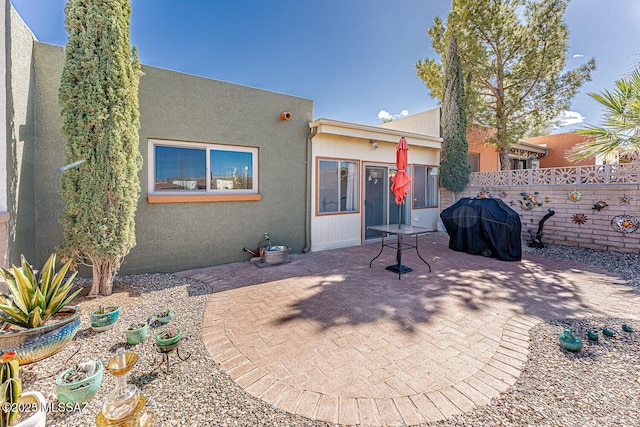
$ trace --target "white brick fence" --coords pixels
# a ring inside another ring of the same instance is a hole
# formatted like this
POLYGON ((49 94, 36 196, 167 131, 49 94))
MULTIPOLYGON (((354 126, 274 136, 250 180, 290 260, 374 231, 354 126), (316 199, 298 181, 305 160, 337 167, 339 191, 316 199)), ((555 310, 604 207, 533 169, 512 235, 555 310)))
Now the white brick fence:
POLYGON ((592 185, 625 184, 638 185, 640 165, 638 163, 627 164, 583 166, 552 168, 516 170, 504 171, 471 173, 469 187, 527 186, 538 185, 592 185))

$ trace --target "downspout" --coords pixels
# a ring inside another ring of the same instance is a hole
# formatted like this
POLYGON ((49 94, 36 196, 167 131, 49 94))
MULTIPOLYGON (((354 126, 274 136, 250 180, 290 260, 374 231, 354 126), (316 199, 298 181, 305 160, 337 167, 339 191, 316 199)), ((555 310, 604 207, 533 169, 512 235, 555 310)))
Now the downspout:
POLYGON ((312 167, 312 152, 311 147, 312 143, 312 139, 317 133, 317 126, 311 128, 307 138, 306 151, 306 181, 305 198, 306 202, 305 213, 305 245, 302 250, 302 253, 310 252, 311 234, 310 218, 311 212, 311 189, 312 181, 311 177, 312 167))

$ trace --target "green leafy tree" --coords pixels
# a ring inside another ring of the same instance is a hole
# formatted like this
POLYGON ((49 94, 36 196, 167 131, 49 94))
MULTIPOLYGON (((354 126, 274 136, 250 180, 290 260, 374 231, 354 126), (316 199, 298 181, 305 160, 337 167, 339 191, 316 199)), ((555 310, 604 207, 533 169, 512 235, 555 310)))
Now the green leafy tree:
POLYGON ((62 133, 67 139, 65 154, 67 162, 84 162, 77 166, 64 171, 62 175, 62 191, 65 207, 60 219, 64 229, 65 242, 58 250, 64 257, 93 268, 93 282, 90 295, 108 295, 112 292, 113 280, 119 269, 123 258, 136 243, 134 217, 140 190, 138 172, 142 165, 138 135, 139 125, 138 86, 141 73, 136 50, 130 47, 130 22, 131 8, 129 0, 69 0, 65 7, 68 40, 65 52, 65 61, 59 91, 59 98, 63 118, 62 133))
POLYGON ((440 164, 441 168, 442 186, 456 193, 461 192, 469 182, 468 143, 466 138, 467 126, 467 119, 465 109, 465 98, 462 66, 458 54, 455 36, 451 35, 448 45, 444 79, 444 89, 442 99, 442 117, 441 121, 443 144, 440 164))
POLYGON ((433 27, 428 30, 434 51, 441 56, 441 63, 429 58, 419 61, 416 65, 417 74, 425 83, 432 97, 442 100, 446 46, 451 34, 455 34, 463 69, 466 73, 465 80, 467 116, 470 122, 496 129, 495 135, 487 141, 499 149, 501 169, 510 169, 508 154, 510 146, 516 143, 531 129, 539 127, 567 109, 580 86, 589 79, 595 67, 594 59, 579 67, 565 72, 568 32, 564 19, 568 0, 453 0, 451 10, 445 22, 436 17, 433 27))
POLYGON ((578 133, 590 136, 594 138, 574 147, 570 154, 571 158, 575 160, 596 156, 601 156, 605 157, 609 154, 616 152, 621 155, 636 159, 640 158, 640 68, 636 68, 630 75, 615 82, 616 88, 611 91, 605 90, 599 94, 589 92, 589 95, 604 107, 604 116, 601 122, 601 126, 588 126, 587 128, 578 130, 578 133))

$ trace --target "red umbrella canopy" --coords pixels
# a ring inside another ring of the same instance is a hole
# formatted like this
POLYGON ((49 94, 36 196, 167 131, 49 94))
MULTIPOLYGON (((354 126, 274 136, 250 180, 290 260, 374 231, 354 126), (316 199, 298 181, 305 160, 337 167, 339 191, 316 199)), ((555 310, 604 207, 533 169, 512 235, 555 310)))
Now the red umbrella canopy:
POLYGON ((392 183, 391 190, 395 195, 396 205, 404 204, 405 198, 410 186, 411 179, 406 172, 408 153, 408 144, 405 138, 403 136, 399 142, 396 151, 396 159, 397 173, 392 179, 392 183))

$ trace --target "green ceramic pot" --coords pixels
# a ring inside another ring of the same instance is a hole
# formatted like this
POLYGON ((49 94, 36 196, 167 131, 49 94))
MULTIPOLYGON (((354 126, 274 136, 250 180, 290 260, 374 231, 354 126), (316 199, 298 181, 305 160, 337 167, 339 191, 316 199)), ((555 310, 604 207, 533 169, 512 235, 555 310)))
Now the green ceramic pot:
POLYGON ((141 327, 130 329, 131 327, 125 330, 126 340, 128 344, 133 345, 137 344, 143 341, 146 337, 148 333, 148 325, 145 323, 135 324, 141 327))
POLYGON ((75 382, 69 383, 63 382, 64 375, 76 367, 72 367, 62 372, 56 379, 56 385, 58 401, 62 403, 81 403, 88 402, 97 392, 101 384, 103 377, 103 366, 100 361, 96 361, 96 371, 89 377, 75 382))
POLYGON ((580 338, 575 337, 570 329, 565 329, 564 332, 559 335, 559 341, 562 347, 567 350, 574 352, 580 351, 583 347, 583 344, 580 338))
POLYGON ((155 341, 157 346, 161 348, 164 347, 168 347, 178 343, 181 339, 182 335, 181 332, 181 328, 177 327, 177 334, 173 337, 164 339, 159 337, 169 329, 162 330, 155 335, 155 341))

